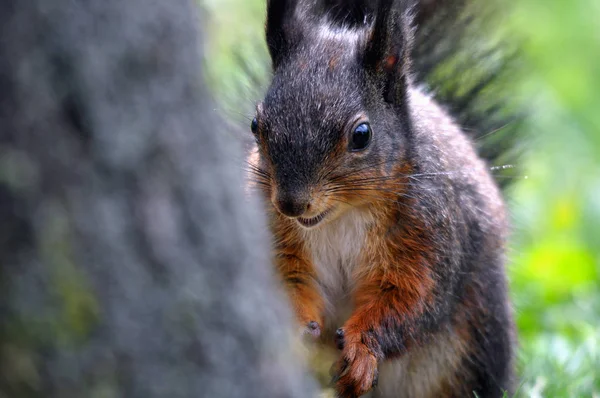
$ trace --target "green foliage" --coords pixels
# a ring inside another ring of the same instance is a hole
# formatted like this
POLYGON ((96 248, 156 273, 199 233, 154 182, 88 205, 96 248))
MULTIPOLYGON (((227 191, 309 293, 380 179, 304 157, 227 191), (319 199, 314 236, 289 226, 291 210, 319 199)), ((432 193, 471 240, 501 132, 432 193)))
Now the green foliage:
POLYGON ((237 118, 236 112, 253 112, 254 102, 258 97, 258 91, 266 83, 269 69, 267 48, 263 38, 263 27, 265 11, 265 1, 252 0, 247 1, 237 0, 200 0, 210 16, 207 26, 208 47, 206 63, 208 77, 207 81, 217 95, 217 99, 224 108, 226 115, 237 118))
MULTIPOLYGON (((514 106, 521 107, 529 115, 520 134, 521 145, 527 153, 517 165, 518 179, 507 194, 512 214, 514 233, 511 245, 510 277, 520 338, 519 368, 522 384, 517 395, 532 397, 576 397, 600 394, 600 114, 600 32, 598 25, 600 3, 596 0, 522 0, 502 3, 503 14, 498 25, 499 33, 522 48, 519 60, 525 73, 508 80, 504 91, 513 93, 514 106)), ((251 71, 265 80, 266 52, 261 42, 264 0, 230 0, 219 2, 206 0, 215 18, 210 27, 211 51, 209 66, 215 90, 224 103, 234 104, 240 93, 251 93, 253 81, 249 80, 247 70, 240 69, 239 56, 247 62, 251 71)), ((243 100, 245 112, 253 98, 243 100)))
POLYGON ((600 144, 600 43, 596 22, 600 7, 595 0, 561 1, 523 0, 512 5, 507 27, 523 45, 523 62, 529 71, 518 80, 515 89, 532 111, 527 127, 530 138, 530 152, 521 167, 529 178, 517 184, 511 194, 515 232, 512 257, 514 261, 511 271, 522 348, 520 362, 524 383, 521 391, 527 396, 589 396, 600 393, 600 285, 600 144))

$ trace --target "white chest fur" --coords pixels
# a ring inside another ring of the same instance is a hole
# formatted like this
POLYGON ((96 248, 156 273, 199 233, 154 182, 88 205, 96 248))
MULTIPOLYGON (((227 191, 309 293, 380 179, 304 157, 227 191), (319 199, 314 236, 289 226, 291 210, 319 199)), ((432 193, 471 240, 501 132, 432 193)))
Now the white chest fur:
POLYGON ((318 281, 326 306, 326 323, 336 327, 342 326, 352 310, 351 293, 356 281, 363 255, 363 250, 366 240, 369 226, 373 221, 372 216, 367 212, 354 209, 347 212, 336 219, 320 227, 304 231, 304 237, 318 275, 318 281))

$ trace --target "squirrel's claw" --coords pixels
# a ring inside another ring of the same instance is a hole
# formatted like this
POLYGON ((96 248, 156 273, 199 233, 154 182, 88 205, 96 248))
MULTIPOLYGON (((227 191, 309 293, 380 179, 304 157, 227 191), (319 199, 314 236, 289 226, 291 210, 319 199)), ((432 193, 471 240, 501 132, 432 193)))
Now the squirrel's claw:
POLYGON ((345 336, 344 329, 339 327, 336 331, 335 338, 335 342, 336 346, 339 350, 343 350, 345 345, 345 336))
POLYGON ((304 335, 308 335, 316 339, 317 338, 319 337, 321 333, 321 329, 319 323, 315 321, 311 321, 306 324, 306 326, 302 329, 301 334, 304 335))

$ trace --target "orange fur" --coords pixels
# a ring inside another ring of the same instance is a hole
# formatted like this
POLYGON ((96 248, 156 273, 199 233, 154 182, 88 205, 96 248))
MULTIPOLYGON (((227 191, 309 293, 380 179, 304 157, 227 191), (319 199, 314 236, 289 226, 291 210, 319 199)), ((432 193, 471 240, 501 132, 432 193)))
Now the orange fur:
POLYGON ((435 284, 431 273, 429 260, 424 253, 429 252, 422 237, 414 236, 417 229, 413 224, 410 233, 404 231, 391 237, 388 226, 395 220, 387 214, 388 219, 378 223, 381 227, 374 229, 369 238, 365 257, 369 259, 364 265, 364 275, 358 283, 353 296, 355 307, 354 313, 343 326, 345 341, 345 345, 337 366, 339 369, 346 368, 337 382, 338 390, 344 392, 345 396, 360 396, 371 389, 377 373, 377 362, 383 358, 375 340, 370 336, 374 333, 381 333, 381 327, 391 319, 397 324, 406 324, 408 320, 420 317, 430 301, 435 284))
POLYGON ((294 231, 290 221, 276 215, 277 220, 275 228, 276 233, 275 258, 275 264, 284 283, 299 322, 302 328, 306 327, 309 323, 315 321, 321 328, 323 324, 323 301, 318 291, 316 273, 313 265, 303 250, 303 246, 298 240, 298 234, 294 231))

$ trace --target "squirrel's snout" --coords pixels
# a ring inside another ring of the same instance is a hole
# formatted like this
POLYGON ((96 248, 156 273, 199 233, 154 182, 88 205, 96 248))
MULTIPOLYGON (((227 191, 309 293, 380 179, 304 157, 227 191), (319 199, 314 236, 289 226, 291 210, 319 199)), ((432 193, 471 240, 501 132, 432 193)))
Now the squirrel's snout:
POLYGON ((294 194, 279 194, 274 198, 273 203, 279 212, 288 217, 298 217, 302 215, 308 211, 310 207, 310 199, 308 195, 294 194))

